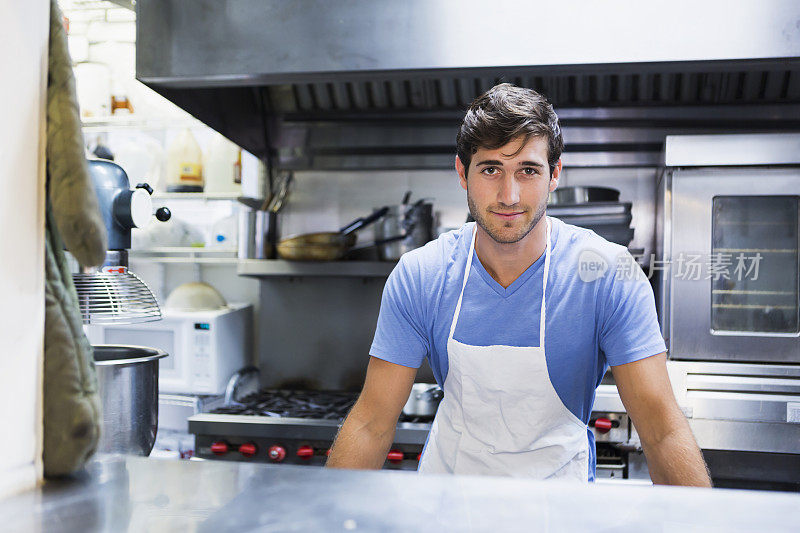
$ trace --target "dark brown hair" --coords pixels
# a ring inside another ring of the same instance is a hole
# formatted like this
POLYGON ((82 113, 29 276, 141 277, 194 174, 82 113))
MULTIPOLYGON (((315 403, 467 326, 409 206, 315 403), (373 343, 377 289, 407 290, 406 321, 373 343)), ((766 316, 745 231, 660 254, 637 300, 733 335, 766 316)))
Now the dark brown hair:
POLYGON ((563 140, 558 118, 551 105, 544 96, 531 89, 521 88, 509 83, 502 83, 493 87, 470 104, 456 138, 458 156, 467 171, 473 155, 479 148, 496 149, 523 135, 526 143, 532 136, 542 136, 548 141, 548 160, 551 176, 563 150, 563 140))

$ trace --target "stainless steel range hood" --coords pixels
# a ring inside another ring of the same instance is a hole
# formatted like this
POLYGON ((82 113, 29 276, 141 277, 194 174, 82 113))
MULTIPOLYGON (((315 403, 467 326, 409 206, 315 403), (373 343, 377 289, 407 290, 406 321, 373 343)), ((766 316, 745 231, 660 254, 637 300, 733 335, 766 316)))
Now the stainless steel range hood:
POLYGON ((666 133, 800 130, 800 3, 790 0, 680 2, 567 1, 546 3, 411 0, 404 2, 361 0, 334 2, 307 0, 138 0, 137 78, 258 156, 284 168, 433 168, 452 165, 454 130, 465 106, 477 95, 501 80, 539 89, 555 103, 563 120, 570 164, 656 164, 666 133))

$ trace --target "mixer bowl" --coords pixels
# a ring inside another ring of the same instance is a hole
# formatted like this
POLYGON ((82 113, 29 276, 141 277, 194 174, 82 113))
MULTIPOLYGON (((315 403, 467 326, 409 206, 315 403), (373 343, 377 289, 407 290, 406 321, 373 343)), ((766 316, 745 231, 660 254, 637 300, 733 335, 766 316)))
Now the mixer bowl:
POLYGON ((103 411, 103 416, 98 453, 116 453, 148 456, 154 446, 158 422, 158 377, 159 359, 167 356, 166 352, 158 349, 135 346, 111 345, 94 345, 94 356, 103 411))

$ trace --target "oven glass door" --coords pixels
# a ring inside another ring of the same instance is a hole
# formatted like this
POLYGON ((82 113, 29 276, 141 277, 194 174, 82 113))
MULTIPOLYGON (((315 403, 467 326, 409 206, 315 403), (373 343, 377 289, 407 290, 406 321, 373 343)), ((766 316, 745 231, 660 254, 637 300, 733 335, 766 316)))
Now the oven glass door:
POLYGON ((676 170, 672 179, 672 209, 671 256, 667 265, 671 286, 669 308, 670 355, 673 359, 800 363, 800 251, 800 172, 796 169, 731 169, 676 170))
POLYGON ((735 333, 797 334, 800 330, 798 319, 800 300, 798 288, 798 275, 800 264, 798 260, 798 211, 800 196, 718 196, 713 198, 712 205, 711 308, 711 328, 713 333, 735 333))

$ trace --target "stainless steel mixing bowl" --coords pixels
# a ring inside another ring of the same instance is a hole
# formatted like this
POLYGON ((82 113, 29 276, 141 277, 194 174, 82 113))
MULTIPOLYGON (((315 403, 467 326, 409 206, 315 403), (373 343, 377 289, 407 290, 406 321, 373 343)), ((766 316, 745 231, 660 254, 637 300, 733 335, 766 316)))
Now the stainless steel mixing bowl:
POLYGON ((103 414, 100 442, 98 446, 98 453, 118 453, 148 456, 154 445, 158 422, 158 379, 159 359, 167 356, 167 352, 157 349, 137 346, 115 345, 94 345, 94 359, 97 371, 103 414))

